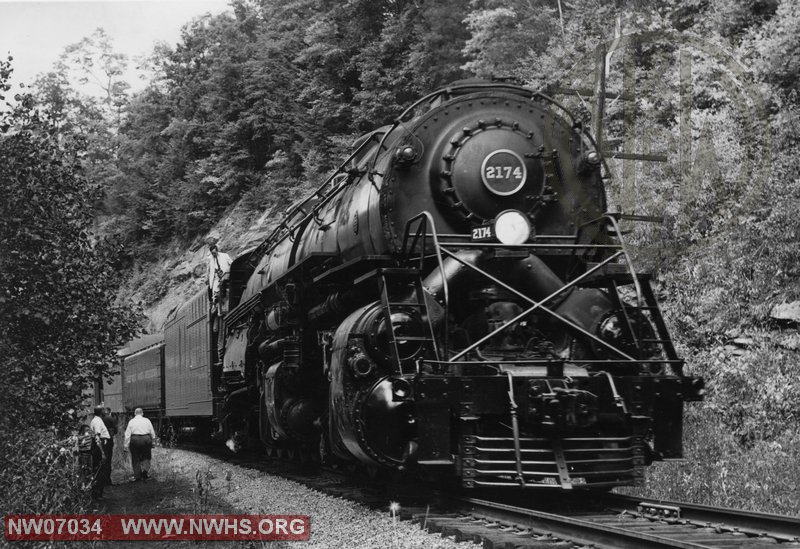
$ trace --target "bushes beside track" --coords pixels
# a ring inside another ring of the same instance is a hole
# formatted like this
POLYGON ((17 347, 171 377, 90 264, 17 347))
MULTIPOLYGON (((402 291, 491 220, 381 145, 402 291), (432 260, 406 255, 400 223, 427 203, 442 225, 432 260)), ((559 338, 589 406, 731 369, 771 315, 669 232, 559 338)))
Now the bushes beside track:
POLYGON ((703 406, 687 411, 684 435, 686 462, 656 463, 648 472, 646 486, 625 492, 635 495, 791 515, 798 515, 797 494, 800 487, 800 434, 789 429, 771 440, 757 440, 744 446, 730 430, 719 414, 703 406))
POLYGON ((0 454, 2 461, 0 468, 0 516, 12 513, 80 513, 86 511, 90 502, 90 488, 82 483, 75 445, 73 441, 50 430, 29 430, 24 427, 24 421, 11 428, 0 429, 0 454))

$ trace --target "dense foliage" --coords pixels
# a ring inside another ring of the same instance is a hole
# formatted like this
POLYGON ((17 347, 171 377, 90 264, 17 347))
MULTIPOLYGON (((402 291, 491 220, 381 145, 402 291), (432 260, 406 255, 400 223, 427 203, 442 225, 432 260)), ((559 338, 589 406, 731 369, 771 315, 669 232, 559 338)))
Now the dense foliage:
MULTIPOLYGON (((94 380, 110 371, 117 348, 132 336, 137 320, 132 309, 114 302, 121 279, 119 267, 120 247, 112 241, 93 236, 94 213, 91 207, 103 191, 83 176, 86 145, 75 133, 53 124, 51 114, 37 107, 31 95, 17 95, 15 106, 5 103, 7 108, 0 115, 0 244, 3 250, 0 261, 0 371, 3 381, 3 396, 0 400, 0 458, 5 461, 0 478, 3 504, 20 504, 28 510, 54 510, 47 498, 60 496, 33 491, 19 492, 26 479, 60 477, 58 472, 69 464, 54 461, 59 454, 30 442, 50 438, 36 433, 47 426, 62 434, 75 426, 85 411, 84 396, 94 380)), ((9 92, 10 61, 0 61, 0 91, 9 92)), ((65 498, 75 497, 68 487, 61 486, 65 498)))
POLYGON ((359 1, 346 3, 311 0, 288 2, 236 0, 231 13, 198 19, 185 27, 181 41, 174 49, 160 48, 150 60, 157 76, 150 86, 128 103, 118 134, 119 157, 104 211, 109 230, 120 234, 143 255, 177 235, 186 238, 199 234, 217 221, 222 212, 244 196, 250 207, 259 209, 272 204, 276 195, 287 202, 297 196, 297 189, 318 180, 333 167, 356 136, 390 120, 411 100, 442 84, 467 74, 460 67, 465 59, 461 50, 468 34, 462 22, 462 2, 359 1))

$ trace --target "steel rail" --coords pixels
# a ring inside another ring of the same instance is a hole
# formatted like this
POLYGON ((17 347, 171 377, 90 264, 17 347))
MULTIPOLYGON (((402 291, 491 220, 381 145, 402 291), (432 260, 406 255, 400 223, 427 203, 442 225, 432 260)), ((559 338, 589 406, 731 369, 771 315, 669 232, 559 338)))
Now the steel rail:
POLYGON ((800 518, 753 511, 749 511, 676 501, 660 500, 615 494, 609 494, 604 497, 604 501, 614 510, 624 510, 628 512, 638 509, 642 504, 673 507, 680 510, 680 518, 698 525, 715 524, 735 528, 740 532, 756 535, 767 535, 783 541, 791 541, 800 542, 800 518), (614 509, 615 504, 618 508, 614 509))
POLYGON ((538 533, 548 533, 563 539, 602 549, 662 549, 669 548, 692 549, 707 549, 714 546, 678 539, 672 539, 661 535, 627 529, 609 524, 594 523, 574 516, 561 515, 472 498, 461 498, 447 503, 463 512, 480 519, 503 522, 534 530, 538 533))

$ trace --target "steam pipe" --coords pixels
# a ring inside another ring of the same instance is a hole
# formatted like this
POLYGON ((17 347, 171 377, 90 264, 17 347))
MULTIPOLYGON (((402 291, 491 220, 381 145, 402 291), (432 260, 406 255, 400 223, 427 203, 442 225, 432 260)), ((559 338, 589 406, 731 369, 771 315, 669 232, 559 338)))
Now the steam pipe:
POLYGON ((333 293, 326 297, 325 301, 309 309, 307 315, 309 319, 316 320, 325 316, 336 316, 348 313, 352 310, 353 305, 361 306, 366 300, 363 292, 355 289, 351 289, 333 293))
MULTIPOLYGON (((532 254, 509 265, 508 261, 491 261, 491 252, 484 250, 469 249, 457 251, 442 261, 442 269, 436 268, 423 281, 423 287, 427 295, 426 300, 432 322, 435 328, 444 319, 439 307, 444 297, 444 285, 448 285, 451 292, 463 288, 475 271, 473 267, 487 271, 503 281, 513 285, 523 294, 535 300, 558 294, 558 290, 564 288, 564 283, 540 258, 532 254), (436 310, 430 311, 433 305, 436 310)), ((568 287, 563 296, 551 299, 556 306, 562 302, 572 290, 568 287)), ((405 300, 412 301, 414 295, 408 295, 405 300)))
POLYGON ((282 349, 288 341, 287 338, 281 338, 279 339, 274 339, 265 341, 261 343, 258 347, 258 351, 259 355, 263 358, 267 358, 272 354, 282 349))
MULTIPOLYGON (((556 293, 566 285, 537 255, 530 254, 529 256, 514 263, 510 266, 505 266, 486 269, 498 278, 512 285, 522 293, 533 299, 538 300, 556 293)), ((557 306, 569 294, 570 290, 566 290, 564 295, 552 300, 553 306, 557 306)))
POLYGON ((486 252, 478 250, 461 250, 455 253, 458 259, 449 257, 443 260, 442 265, 442 269, 438 268, 431 272, 423 281, 423 289, 440 304, 444 300, 445 285, 447 285, 452 289, 457 286, 467 279, 471 269, 464 263, 476 266, 485 260, 486 252))

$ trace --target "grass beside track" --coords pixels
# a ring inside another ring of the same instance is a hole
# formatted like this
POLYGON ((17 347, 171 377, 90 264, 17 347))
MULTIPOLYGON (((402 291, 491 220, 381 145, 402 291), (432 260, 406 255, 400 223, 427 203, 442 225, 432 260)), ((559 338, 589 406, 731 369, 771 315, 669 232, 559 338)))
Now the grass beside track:
POLYGON ((744 445, 718 420, 708 410, 688 408, 685 418, 684 444, 686 460, 682 462, 657 463, 648 469, 646 484, 641 488, 617 490, 621 493, 657 499, 665 499, 794 516, 800 516, 800 434, 787 434, 770 441, 759 440, 744 445))

